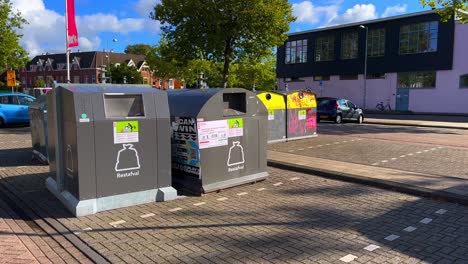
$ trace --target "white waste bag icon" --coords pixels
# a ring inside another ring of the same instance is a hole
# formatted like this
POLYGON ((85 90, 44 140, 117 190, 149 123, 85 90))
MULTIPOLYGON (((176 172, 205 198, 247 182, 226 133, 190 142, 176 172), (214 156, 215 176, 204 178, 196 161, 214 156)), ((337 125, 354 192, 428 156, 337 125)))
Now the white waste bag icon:
POLYGON ((229 152, 227 165, 230 166, 240 165, 245 163, 244 150, 242 146, 239 141, 234 141, 233 144, 234 145, 230 147, 229 152))
POLYGON ((140 165, 138 153, 133 144, 123 144, 123 148, 118 152, 117 159, 115 167, 115 171, 117 172, 140 169, 140 165))

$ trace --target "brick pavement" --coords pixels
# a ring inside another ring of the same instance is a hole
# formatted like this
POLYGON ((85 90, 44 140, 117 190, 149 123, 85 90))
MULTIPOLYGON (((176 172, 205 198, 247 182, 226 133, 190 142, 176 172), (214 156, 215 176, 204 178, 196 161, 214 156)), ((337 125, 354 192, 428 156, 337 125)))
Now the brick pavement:
POLYGON ((22 221, 20 220, 15 220, 11 213, 13 210, 6 205, 3 200, 0 200, 0 257, 1 263, 38 263, 37 259, 36 259, 23 242, 18 235, 21 235, 22 231, 16 221, 22 221), (19 233, 13 230, 21 230, 19 233))
MULTIPOLYGON (((355 263, 424 263, 449 262, 468 263, 468 208, 454 204, 435 201, 369 187, 320 178, 310 175, 270 168, 271 177, 263 182, 238 187, 198 197, 189 197, 163 203, 153 203, 99 213, 95 215, 79 218, 72 217, 54 197, 44 189, 43 182, 48 175, 47 168, 31 162, 28 147, 27 137, 23 135, 23 141, 13 146, 5 158, 8 165, 0 173, 2 183, 14 190, 42 216, 56 219, 84 242, 114 263, 320 263, 343 263, 340 259, 348 255, 356 256, 355 263), (371 252, 363 249, 372 244, 381 247, 371 252), (402 231, 410 226, 417 228, 413 232, 402 231), (392 241, 386 240, 392 234, 400 237, 392 241), (430 217, 431 222, 424 224, 419 221, 430 217)), ((0 135, 0 141, 9 140, 9 135, 0 135)), ((71 248, 64 240, 61 248, 71 248)), ((73 254, 68 253, 70 259, 74 261, 73 254)), ((61 258, 52 261, 64 261, 62 253, 61 258)), ((50 246, 54 240, 44 242, 50 246)))
POLYGON ((351 136, 320 135, 319 137, 311 139, 269 145, 270 150, 324 159, 382 167, 432 175, 447 176, 468 179, 468 148, 451 147, 431 144, 412 143, 378 139, 373 139, 351 136))

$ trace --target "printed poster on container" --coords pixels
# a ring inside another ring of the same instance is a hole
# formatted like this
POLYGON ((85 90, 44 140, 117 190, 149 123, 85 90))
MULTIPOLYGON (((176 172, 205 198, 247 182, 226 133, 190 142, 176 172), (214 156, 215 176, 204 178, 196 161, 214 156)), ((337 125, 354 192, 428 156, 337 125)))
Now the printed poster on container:
POLYGON ((113 123, 114 144, 118 144, 133 143, 139 142, 139 126, 138 121, 118 121, 113 123))
POLYGON ((200 172, 199 165, 200 161, 199 156, 199 151, 198 147, 196 122, 195 118, 188 117, 174 117, 171 124, 172 130, 172 137, 171 141, 172 151, 172 168, 187 173, 197 176, 199 176, 200 172))
POLYGON ((270 121, 275 119, 275 115, 274 110, 268 110, 268 120, 270 120, 270 121))
POLYGON ((236 118, 232 119, 229 119, 228 121, 229 131, 228 136, 229 138, 234 137, 239 137, 243 136, 243 129, 244 127, 242 118, 236 118))
POLYGON ((228 145, 228 120, 215 120, 217 121, 212 121, 198 122, 199 149, 203 149, 216 147, 228 145))

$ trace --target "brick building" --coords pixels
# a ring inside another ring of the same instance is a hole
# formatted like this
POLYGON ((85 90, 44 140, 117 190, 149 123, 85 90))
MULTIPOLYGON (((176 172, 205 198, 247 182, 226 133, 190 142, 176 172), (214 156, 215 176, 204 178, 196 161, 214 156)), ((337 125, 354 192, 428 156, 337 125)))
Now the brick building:
MULTIPOLYGON (((101 83, 101 70, 108 65, 119 65, 123 63, 134 67, 140 73, 143 78, 143 83, 147 84, 159 89, 177 89, 182 87, 180 82, 172 80, 162 80, 154 76, 146 62, 144 56, 132 54, 104 52, 100 51, 94 51, 90 52, 74 52, 70 54, 70 79, 71 83, 101 83)), ((42 79, 48 87, 52 86, 54 80, 61 83, 67 82, 66 57, 66 53, 59 54, 48 54, 36 56, 21 69, 17 72, 18 79, 22 87, 28 88, 35 87, 37 80, 42 79)), ((112 67, 110 74, 112 76, 112 67)))

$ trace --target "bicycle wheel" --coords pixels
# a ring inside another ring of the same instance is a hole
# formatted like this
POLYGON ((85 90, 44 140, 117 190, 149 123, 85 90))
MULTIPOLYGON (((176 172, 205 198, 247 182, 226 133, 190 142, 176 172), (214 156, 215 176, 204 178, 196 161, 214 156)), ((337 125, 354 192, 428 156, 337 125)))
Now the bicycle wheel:
POLYGON ((383 111, 384 109, 384 108, 383 104, 380 103, 376 105, 376 109, 380 111, 383 111))

